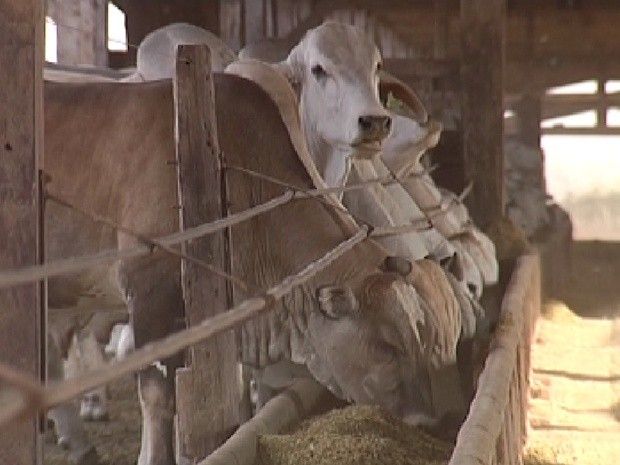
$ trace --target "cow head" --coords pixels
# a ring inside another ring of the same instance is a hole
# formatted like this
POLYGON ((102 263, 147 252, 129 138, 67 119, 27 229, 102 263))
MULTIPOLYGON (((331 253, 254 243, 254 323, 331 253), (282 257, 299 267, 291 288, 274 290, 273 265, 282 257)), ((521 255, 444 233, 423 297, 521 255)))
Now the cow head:
POLYGON ((372 275, 365 280, 356 292, 346 287, 326 287, 318 290, 319 311, 311 312, 308 322, 308 334, 313 354, 306 363, 314 376, 337 395, 356 403, 380 405, 395 415, 413 423, 432 423, 430 388, 425 384, 423 371, 425 351, 420 333, 425 329, 425 321, 417 293, 405 280, 403 275, 411 270, 385 262, 389 271, 372 275))
POLYGON ((352 26, 334 22, 327 22, 307 32, 303 39, 292 49, 286 60, 276 65, 279 70, 285 73, 298 92, 300 99, 300 112, 310 151, 318 167, 328 184, 334 185, 346 181, 347 171, 346 165, 349 158, 371 158, 379 153, 383 141, 391 133, 392 117, 382 104, 381 93, 394 92, 416 109, 421 121, 426 121, 427 116, 419 100, 413 93, 404 91, 399 82, 386 74, 382 69, 382 60, 378 49, 365 32, 352 26))
POLYGON ((286 61, 280 64, 280 68, 299 89, 302 117, 309 135, 315 136, 322 142, 355 155, 377 154, 381 142, 389 134, 391 127, 391 118, 381 103, 379 96, 379 78, 382 64, 378 49, 363 31, 342 23, 326 22, 308 33, 290 53, 286 61))

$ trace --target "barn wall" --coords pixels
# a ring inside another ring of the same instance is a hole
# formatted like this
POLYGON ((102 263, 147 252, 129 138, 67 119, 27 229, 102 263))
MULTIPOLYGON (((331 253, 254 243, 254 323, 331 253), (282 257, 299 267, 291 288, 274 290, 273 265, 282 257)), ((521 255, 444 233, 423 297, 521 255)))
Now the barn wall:
POLYGON ((58 63, 66 65, 86 65, 107 66, 107 0, 47 0, 47 14, 56 22, 58 29, 58 63))
MULTIPOLYGON (((40 262, 40 210, 38 169, 42 169, 42 85, 44 5, 41 0, 21 0, 17 2, 0 1, 0 241, 0 269, 5 270, 35 265, 40 262)), ((34 379, 41 378, 42 293, 39 282, 0 289, 0 363, 7 365, 34 379)), ((0 464, 21 465, 37 464, 41 462, 39 427, 35 414, 9 426, 3 426, 0 435, 0 464)), ((1 380, 0 406, 5 407, 19 405, 21 395, 8 389, 11 383, 1 380)))
POLYGON ((306 30, 316 26, 325 20, 337 21, 357 26, 365 30, 375 41, 386 58, 406 58, 420 56, 420 51, 408 45, 383 21, 375 14, 363 8, 334 8, 331 2, 314 2, 310 0, 222 0, 220 4, 220 16, 222 37, 233 49, 238 50, 247 44, 259 42, 271 38, 289 38, 291 46, 298 41, 306 30))
POLYGON ((169 0, 114 0, 114 2, 126 15, 127 40, 130 45, 126 53, 114 53, 110 55, 110 64, 114 67, 123 67, 135 65, 136 48, 147 34, 160 27, 176 22, 186 22, 206 29, 217 35, 220 35, 220 27, 219 4, 218 0, 177 0, 173 2, 169 0))

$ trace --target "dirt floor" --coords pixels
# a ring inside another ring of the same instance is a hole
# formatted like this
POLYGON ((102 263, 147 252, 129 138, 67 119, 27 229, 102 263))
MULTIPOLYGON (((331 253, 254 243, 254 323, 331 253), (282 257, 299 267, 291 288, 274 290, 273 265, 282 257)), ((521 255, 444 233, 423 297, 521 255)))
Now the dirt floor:
POLYGON ((532 428, 530 432, 528 446, 532 454, 554 463, 569 465, 620 465, 620 286, 618 280, 620 268, 620 243, 580 242, 573 247, 572 275, 569 284, 561 296, 562 301, 552 301, 545 304, 543 318, 539 321, 532 356, 534 374, 529 416, 532 428))
MULTIPOLYGON (((134 378, 128 377, 119 380, 109 386, 110 400, 109 406, 110 422, 96 422, 86 423, 87 431, 99 454, 103 465, 134 465, 137 460, 140 443, 141 418, 134 378)), ((45 444, 43 464, 48 465, 70 465, 66 452, 56 445, 50 434, 45 444)))

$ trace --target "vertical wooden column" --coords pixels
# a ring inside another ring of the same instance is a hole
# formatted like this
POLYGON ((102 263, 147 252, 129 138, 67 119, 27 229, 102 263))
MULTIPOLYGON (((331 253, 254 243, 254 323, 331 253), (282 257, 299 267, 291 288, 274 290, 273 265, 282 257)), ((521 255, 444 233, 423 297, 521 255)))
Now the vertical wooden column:
POLYGON ((107 0, 49 0, 48 5, 48 15, 52 17, 57 24, 58 30, 58 62, 67 65, 88 65, 107 66, 107 0))
POLYGON ((519 137, 522 142, 532 147, 540 147, 541 131, 542 105, 541 97, 538 93, 526 93, 516 105, 515 110, 519 123, 519 137))
POLYGON ((468 199, 468 204, 474 221, 483 228, 503 215, 504 207, 503 166, 503 82, 505 55, 505 22, 506 0, 461 0, 461 66, 462 88, 462 115, 465 175, 467 181, 474 181, 473 191, 468 199))
POLYGON ((597 82, 597 94, 599 101, 597 107, 597 126, 600 128, 607 128, 607 113, 606 90, 605 88, 606 84, 606 79, 599 79, 597 82))
POLYGON ((221 38, 226 43, 235 51, 239 51, 243 47, 245 33, 243 21, 243 8, 244 4, 243 0, 220 0, 219 5, 220 26, 221 38))
MULTIPOLYGON (((220 166, 215 107, 214 86, 211 73, 210 54, 208 46, 180 46, 177 58, 177 73, 174 85, 176 120, 176 137, 182 229, 195 226, 222 217, 225 210, 225 187, 220 166)), ((237 351, 235 335, 232 331, 209 342, 192 347, 189 351, 187 368, 177 371, 177 423, 179 455, 193 463, 203 458, 221 444, 237 425, 240 399, 240 386, 237 351)), ((187 324, 191 326, 200 323, 204 319, 226 310, 231 305, 227 281, 185 261, 182 266, 182 281, 187 324)), ((225 270, 230 270, 228 234, 222 231, 185 245, 185 253, 225 270)))
POLYGON ((449 10, 449 0, 434 0, 434 27, 433 54, 435 59, 446 59, 448 55, 449 39, 449 10))
MULTIPOLYGON (((0 242, 0 270, 36 264, 40 258, 40 210, 38 182, 38 172, 42 147, 42 84, 44 9, 42 0, 22 0, 18 1, 0 0, 0 242)), ((41 326, 43 317, 41 287, 38 282, 0 290, 0 361, 13 366, 21 371, 37 378, 41 377, 41 326)), ((41 461, 38 421, 33 417, 3 428, 0 432, 0 464, 31 465, 41 461)), ((5 387, 0 379, 0 390, 5 387)))
POLYGON ((245 13, 244 18, 245 22, 244 26, 245 30, 245 45, 262 41, 265 37, 265 15, 264 0, 245 0, 245 4, 244 9, 245 13))

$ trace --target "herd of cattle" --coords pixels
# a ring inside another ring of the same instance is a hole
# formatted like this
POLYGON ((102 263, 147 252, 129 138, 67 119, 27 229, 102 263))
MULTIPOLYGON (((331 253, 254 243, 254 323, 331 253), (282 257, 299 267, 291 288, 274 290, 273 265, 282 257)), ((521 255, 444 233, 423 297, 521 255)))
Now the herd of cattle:
MULTIPOLYGON (((228 163, 264 174, 302 188, 340 187, 393 175, 394 181, 327 196, 327 202, 300 200, 233 228, 234 273, 255 288, 267 288, 326 252, 364 224, 379 226, 421 225, 405 233, 364 241, 319 275, 296 290, 270 313, 244 325, 240 360, 254 370, 259 407, 287 377, 307 372, 343 400, 380 405, 409 423, 434 427, 446 416, 462 417, 468 408, 457 364, 457 345, 488 328, 480 301, 483 289, 499 280, 494 245, 473 223, 460 196, 436 186, 420 157, 439 140, 440 125, 431 120, 414 92, 382 69, 380 53, 364 32, 340 23, 326 23, 310 31, 291 49, 283 51, 265 44, 235 54, 212 33, 180 23, 153 32, 139 46, 136 72, 121 80, 50 71, 45 74, 45 167, 49 180, 45 189, 54 196, 152 238, 170 233, 179 228, 176 168, 169 163, 175 155, 172 79, 175 72, 177 45, 205 43, 211 47, 220 145, 228 163), (395 98, 404 104, 396 108, 385 103, 395 98)), ((103 363, 102 343, 110 340, 107 350, 117 356, 176 330, 183 318, 179 259, 166 254, 156 254, 49 280, 50 376, 69 377, 103 363), (130 315, 130 324, 111 329, 130 315)), ((174 371, 183 360, 178 356, 138 373, 138 387, 143 419, 139 465, 173 464, 174 371)), ((47 256, 51 259, 86 254, 105 248, 129 246, 139 239, 97 223, 68 208, 49 201, 46 211, 47 256)), ((76 463, 97 463, 97 456, 79 419, 105 419, 105 388, 86 395, 80 407, 66 403, 50 412, 59 439, 76 463)), ((229 172, 231 208, 238 212, 282 193, 283 187, 229 172)), ((251 296, 239 289, 238 300, 251 296)))

